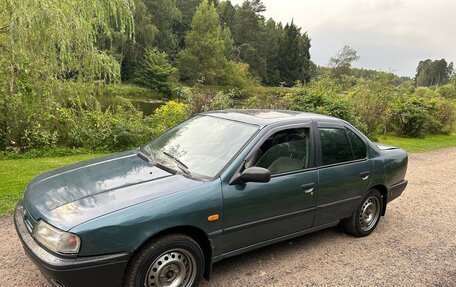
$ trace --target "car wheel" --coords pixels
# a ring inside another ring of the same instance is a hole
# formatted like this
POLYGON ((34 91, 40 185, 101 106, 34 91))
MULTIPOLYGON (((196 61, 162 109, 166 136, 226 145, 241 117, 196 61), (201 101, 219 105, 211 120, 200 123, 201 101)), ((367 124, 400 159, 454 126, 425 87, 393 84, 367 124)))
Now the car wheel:
POLYGON ((199 245, 191 238, 185 235, 173 234, 155 240, 139 251, 132 259, 127 269, 123 287, 161 287, 165 286, 170 287, 187 287, 198 286, 203 276, 204 268, 204 255, 199 245))
POLYGON ((372 189, 364 195, 362 199, 356 209, 353 213, 350 218, 343 220, 343 226, 346 232, 351 234, 355 236, 361 237, 366 236, 372 233, 376 227, 380 219, 382 211, 383 206, 382 202, 382 196, 378 190, 372 189))

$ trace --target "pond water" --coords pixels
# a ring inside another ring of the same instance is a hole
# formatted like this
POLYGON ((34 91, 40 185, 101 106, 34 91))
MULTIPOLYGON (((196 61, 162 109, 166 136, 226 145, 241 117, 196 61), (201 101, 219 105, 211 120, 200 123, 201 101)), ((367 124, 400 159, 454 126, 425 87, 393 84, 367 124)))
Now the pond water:
MULTIPOLYGON (((144 116, 148 116, 153 114, 156 109, 165 104, 166 104, 166 101, 161 100, 141 99, 127 99, 130 100, 135 107, 139 110, 143 112, 144 116)), ((113 103, 114 99, 115 98, 109 97, 97 97, 98 101, 99 101, 102 108, 102 109, 106 109, 107 107, 113 103)))

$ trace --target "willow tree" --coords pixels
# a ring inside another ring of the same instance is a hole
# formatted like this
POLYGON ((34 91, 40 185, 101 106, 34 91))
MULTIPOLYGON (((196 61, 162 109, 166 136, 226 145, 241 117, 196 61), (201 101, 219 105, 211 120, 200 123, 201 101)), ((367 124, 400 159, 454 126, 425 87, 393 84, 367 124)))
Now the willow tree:
POLYGON ((50 79, 80 79, 85 81, 102 80, 111 82, 120 80, 120 66, 117 60, 107 51, 102 49, 96 44, 99 39, 109 39, 114 31, 124 33, 132 37, 134 30, 133 16, 134 6, 133 0, 21 0, 2 0, 0 4, 0 58, 2 63, 0 79, 6 81, 6 91, 13 93, 20 87, 33 81, 42 81, 50 79))

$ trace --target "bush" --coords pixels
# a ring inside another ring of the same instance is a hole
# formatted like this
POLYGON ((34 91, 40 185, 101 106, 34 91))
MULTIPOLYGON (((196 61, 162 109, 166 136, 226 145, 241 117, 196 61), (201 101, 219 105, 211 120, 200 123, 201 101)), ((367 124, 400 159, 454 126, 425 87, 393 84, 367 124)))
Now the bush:
POLYGON ((249 71, 249 65, 244 63, 240 63, 232 61, 228 61, 226 65, 224 70, 224 74, 222 78, 222 84, 231 87, 239 89, 249 90, 259 85, 258 81, 255 80, 249 71))
POLYGON ((432 115, 437 111, 436 101, 431 99, 426 100, 415 96, 405 96, 394 103, 392 110, 392 124, 399 135, 415 137, 423 137, 431 128, 437 124, 432 115))
POLYGON ((37 93, 7 95, 0 99, 0 150, 6 151, 25 152, 36 149, 51 150, 61 147, 103 151, 115 151, 127 149, 141 145, 148 141, 160 131, 166 129, 187 116, 187 111, 184 116, 176 117, 175 113, 169 112, 170 108, 159 110, 160 116, 144 117, 141 111, 136 110, 130 101, 116 96, 107 107, 102 107, 97 99, 93 95, 99 94, 98 85, 74 83, 63 84, 47 82, 37 93), (167 120, 168 117, 174 117, 174 120, 167 120), (61 96, 65 93, 65 99, 61 96))
POLYGON ((388 125, 390 113, 389 114, 391 101, 399 95, 401 92, 390 83, 391 78, 388 74, 384 75, 380 74, 380 75, 371 80, 366 80, 360 79, 355 87, 352 88, 349 93, 349 98, 353 105, 356 113, 362 123, 364 123, 366 128, 365 132, 370 135, 373 135, 381 133, 386 133, 388 125))
POLYGON ((188 106, 189 115, 194 115, 204 111, 229 109, 234 107, 234 97, 239 94, 237 90, 232 90, 227 93, 220 91, 216 92, 206 89, 199 85, 197 85, 191 88, 187 87, 180 89, 180 97, 188 106))
POLYGON ((444 85, 437 87, 436 92, 442 97, 448 99, 452 99, 456 100, 456 86, 452 84, 446 84, 448 85, 444 85))
POLYGON ((291 102, 290 109, 300 111, 317 113, 340 118, 349 122, 364 132, 366 132, 366 127, 360 120, 356 113, 353 105, 346 95, 339 94, 338 86, 330 81, 325 81, 317 83, 311 83, 310 85, 297 89, 295 93, 291 95, 291 102))
POLYGON ((169 101, 164 105, 156 109, 154 115, 150 117, 146 120, 146 125, 154 127, 154 136, 162 133, 168 129, 187 119, 189 116, 189 110, 187 104, 180 103, 173 101, 169 101))

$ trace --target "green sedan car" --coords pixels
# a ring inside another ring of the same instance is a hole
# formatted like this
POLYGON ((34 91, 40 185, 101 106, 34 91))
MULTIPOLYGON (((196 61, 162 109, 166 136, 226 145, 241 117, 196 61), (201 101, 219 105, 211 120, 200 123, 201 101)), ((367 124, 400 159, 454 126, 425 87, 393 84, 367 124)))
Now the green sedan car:
POLYGON ((365 236, 374 231, 389 202, 398 197, 406 187, 407 152, 399 148, 376 145, 351 125, 340 119, 315 114, 272 110, 229 110, 202 113, 176 126, 141 148, 61 168, 36 177, 28 185, 22 201, 18 203, 14 217, 17 231, 26 252, 53 286, 126 286, 131 287, 198 286, 203 277, 209 279, 212 264, 226 258, 281 241, 340 224, 353 236, 365 236))

